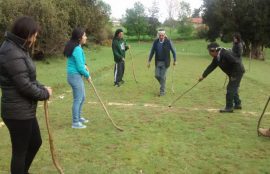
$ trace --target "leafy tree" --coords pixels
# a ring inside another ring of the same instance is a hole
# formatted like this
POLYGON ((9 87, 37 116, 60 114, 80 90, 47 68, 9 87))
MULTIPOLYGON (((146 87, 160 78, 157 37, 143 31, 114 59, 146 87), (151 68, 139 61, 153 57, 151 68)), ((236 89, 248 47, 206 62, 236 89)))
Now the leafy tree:
POLYGON ((193 18, 197 18, 201 16, 200 14, 202 10, 201 8, 195 8, 193 12, 191 17, 193 18))
POLYGON ((110 36, 109 32, 111 32, 108 28, 109 23, 110 7, 102 1, 94 0, 24 0, 25 1, 17 0, 12 0, 6 1, 0 0, 0 40, 2 39, 5 31, 9 30, 11 25, 17 17, 24 15, 33 16, 39 23, 41 27, 41 31, 39 34, 39 38, 37 43, 35 49, 40 50, 46 54, 53 54, 58 52, 62 52, 65 42, 69 39, 72 29, 79 26, 81 27, 85 27, 88 35, 92 36, 96 39, 95 41, 99 42, 103 39, 107 39, 103 36, 110 36))
POLYGON ((168 14, 168 18, 164 23, 165 25, 169 27, 169 32, 171 36, 171 33, 172 29, 176 27, 177 23, 176 21, 175 23, 177 16, 177 12, 179 12, 180 11, 179 6, 178 0, 166 0, 167 10, 168 14))
POLYGON ((189 38, 191 37, 194 30, 194 28, 192 24, 190 22, 186 21, 181 21, 180 23, 179 21, 178 32, 180 34, 180 38, 189 38))
POLYGON ((158 19, 158 15, 159 11, 158 2, 157 0, 154 0, 152 6, 152 7, 149 11, 150 15, 151 16, 147 18, 148 24, 148 29, 147 34, 150 36, 156 36, 156 34, 158 26, 160 26, 160 23, 158 19))
POLYGON ((140 41, 142 35, 146 34, 148 25, 147 22, 146 18, 145 9, 142 3, 138 2, 137 1, 134 5, 134 8, 130 9, 127 9, 126 12, 124 21, 123 25, 127 30, 127 34, 130 35, 136 35, 138 40, 140 41))
POLYGON ((245 53, 248 54, 250 50, 253 58, 263 59, 263 53, 262 51, 264 47, 270 47, 270 19, 269 21, 270 13, 270 1, 268 0, 209 0, 204 0, 203 9, 204 7, 203 18, 204 22, 209 26, 208 36, 207 38, 212 41, 219 37, 221 35, 222 40, 226 42, 231 41, 232 33, 237 32, 241 34, 246 47, 245 53))
POLYGON ((184 1, 180 1, 179 6, 180 10, 181 9, 178 13, 178 28, 177 26, 178 34, 179 32, 181 38, 186 37, 184 38, 189 38, 191 37, 194 30, 194 28, 192 24, 191 25, 190 20, 191 10, 190 5, 189 3, 184 1))
POLYGON ((180 1, 179 5, 179 9, 182 9, 178 11, 178 20, 180 21, 184 21, 188 18, 190 17, 191 13, 191 8, 189 3, 184 1, 180 1))

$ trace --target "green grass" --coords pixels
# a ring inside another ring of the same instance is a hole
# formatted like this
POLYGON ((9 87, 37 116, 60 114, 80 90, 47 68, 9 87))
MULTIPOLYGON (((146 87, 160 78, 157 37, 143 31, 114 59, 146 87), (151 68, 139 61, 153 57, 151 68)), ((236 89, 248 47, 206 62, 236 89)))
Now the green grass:
MULTIPOLYGON (((113 127, 103 110, 96 97, 92 88, 85 82, 87 98, 83 109, 85 118, 91 119, 86 130, 71 130, 71 113, 72 97, 71 90, 66 81, 65 58, 61 57, 54 59, 49 59, 48 63, 36 62, 39 81, 53 87, 54 93, 49 105, 50 121, 54 137, 54 141, 58 156, 66 174, 176 174, 185 173, 189 174, 200 173, 246 173, 250 174, 269 173, 269 158, 270 154, 269 139, 261 137, 257 137, 256 128, 257 121, 268 97, 270 89, 270 78, 266 75, 270 74, 270 61, 252 61, 251 67, 248 71, 249 63, 247 57, 243 60, 247 71, 241 83, 240 93, 243 103, 243 111, 237 111, 232 114, 222 114, 206 110, 224 108, 226 90, 222 88, 226 76, 218 68, 206 79, 174 105, 171 109, 167 107, 169 103, 183 92, 195 84, 205 68, 212 61, 206 50, 206 42, 202 40, 174 42, 177 53, 178 63, 175 69, 174 80, 175 95, 171 92, 172 74, 172 68, 168 69, 167 80, 167 95, 161 98, 157 97, 159 88, 157 82, 154 78, 154 65, 153 60, 150 69, 145 68, 152 42, 131 43, 131 52, 133 57, 138 85, 133 80, 130 55, 128 53, 126 60, 125 84, 119 88, 113 87, 113 59, 110 47, 100 47, 95 50, 85 50, 93 81, 100 95, 114 120, 125 132, 119 132, 113 127), (108 105, 109 102, 134 104, 133 106, 115 105, 108 105), (147 107, 143 104, 151 104, 159 107, 147 107)), ((43 139, 43 144, 32 165, 30 172, 41 174, 57 174, 51 160, 42 104, 40 101, 38 109, 38 118, 43 139)), ((0 145, 0 174, 7 174, 9 169, 11 146, 8 131, 5 127, 0 129, 1 140, 0 145)), ((269 115, 266 115, 262 123, 263 127, 270 127, 269 115)), ((270 58, 270 51, 267 49, 266 58, 270 58)), ((222 46, 230 47, 230 43, 222 46)))

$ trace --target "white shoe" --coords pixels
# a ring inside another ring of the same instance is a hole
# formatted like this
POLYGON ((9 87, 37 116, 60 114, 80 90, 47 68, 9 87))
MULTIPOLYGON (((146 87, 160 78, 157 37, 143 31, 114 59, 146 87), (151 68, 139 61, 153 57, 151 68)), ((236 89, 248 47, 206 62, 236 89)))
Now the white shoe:
POLYGON ((82 123, 88 123, 90 121, 82 117, 80 117, 79 121, 82 123))
POLYGON ((77 129, 83 129, 87 127, 87 126, 82 124, 81 122, 76 122, 78 123, 72 123, 72 128, 77 129))

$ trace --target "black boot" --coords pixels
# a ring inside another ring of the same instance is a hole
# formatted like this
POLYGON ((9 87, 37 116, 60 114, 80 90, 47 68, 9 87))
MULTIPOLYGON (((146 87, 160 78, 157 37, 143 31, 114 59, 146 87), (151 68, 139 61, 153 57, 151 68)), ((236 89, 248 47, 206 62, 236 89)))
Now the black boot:
POLYGON ((225 109, 220 109, 220 113, 233 113, 233 109, 231 108, 223 108, 225 109))
POLYGON ((241 110, 242 108, 242 106, 240 105, 235 105, 234 108, 235 109, 241 110))
POLYGON ((120 87, 120 83, 119 82, 116 82, 115 81, 114 86, 119 87, 120 87))

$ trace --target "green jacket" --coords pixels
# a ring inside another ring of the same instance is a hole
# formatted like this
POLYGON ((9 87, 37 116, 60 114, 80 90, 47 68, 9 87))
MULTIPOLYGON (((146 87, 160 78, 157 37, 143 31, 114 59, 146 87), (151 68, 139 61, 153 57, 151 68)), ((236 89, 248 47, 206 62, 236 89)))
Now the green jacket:
POLYGON ((122 58, 125 58, 125 52, 128 48, 128 46, 127 46, 125 41, 122 39, 114 38, 112 44, 112 49, 114 57, 114 61, 117 63, 122 61, 122 58))

